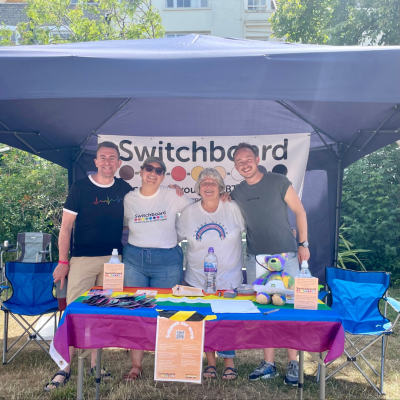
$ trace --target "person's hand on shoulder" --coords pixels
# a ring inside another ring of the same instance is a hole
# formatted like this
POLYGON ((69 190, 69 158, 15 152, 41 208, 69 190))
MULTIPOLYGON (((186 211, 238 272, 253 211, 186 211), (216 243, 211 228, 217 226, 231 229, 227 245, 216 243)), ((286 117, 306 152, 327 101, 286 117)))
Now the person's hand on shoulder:
POLYGON ((174 184, 175 185, 168 185, 168 187, 176 190, 176 195, 180 197, 182 197, 184 194, 184 192, 182 188, 178 185, 174 184))
POLYGON ((223 203, 227 202, 225 201, 231 202, 232 199, 229 193, 225 192, 224 192, 220 194, 220 198, 223 203))

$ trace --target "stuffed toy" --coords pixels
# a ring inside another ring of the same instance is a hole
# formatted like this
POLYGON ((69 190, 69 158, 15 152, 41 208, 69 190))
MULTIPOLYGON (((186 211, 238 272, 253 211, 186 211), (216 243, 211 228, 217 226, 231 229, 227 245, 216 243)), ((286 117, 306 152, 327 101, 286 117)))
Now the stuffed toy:
MULTIPOLYGON (((268 256, 266 256, 260 264, 258 256, 257 258, 257 262, 269 271, 260 276, 257 280, 253 282, 253 285, 262 285, 271 287, 284 288, 292 290, 295 282, 294 278, 284 271, 284 265, 288 259, 285 253, 283 254, 268 256)), ((262 292, 257 293, 256 301, 260 304, 267 304, 272 303, 277 306, 283 306, 286 302, 286 297, 284 294, 278 293, 272 295, 262 292)))

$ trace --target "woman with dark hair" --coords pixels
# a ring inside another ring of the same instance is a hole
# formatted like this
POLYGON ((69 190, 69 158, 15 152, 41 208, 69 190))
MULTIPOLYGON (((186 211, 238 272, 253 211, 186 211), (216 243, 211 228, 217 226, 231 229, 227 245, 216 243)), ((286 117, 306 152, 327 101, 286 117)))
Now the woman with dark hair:
MULTIPOLYGON (((161 185, 165 177, 166 167, 163 161, 155 157, 149 157, 143 163, 140 173, 142 184, 139 190, 132 191, 124 198, 124 227, 129 227, 129 233, 128 244, 124 247, 123 260, 125 265, 124 286, 129 287, 146 287, 169 288, 182 283, 183 271, 183 253, 181 248, 178 244, 175 222, 177 213, 181 212, 194 200, 186 196, 179 197, 174 189, 161 185)), ((142 374, 142 368, 143 350, 131 350, 132 369, 124 376, 124 380, 130 381, 138 379, 142 374)))

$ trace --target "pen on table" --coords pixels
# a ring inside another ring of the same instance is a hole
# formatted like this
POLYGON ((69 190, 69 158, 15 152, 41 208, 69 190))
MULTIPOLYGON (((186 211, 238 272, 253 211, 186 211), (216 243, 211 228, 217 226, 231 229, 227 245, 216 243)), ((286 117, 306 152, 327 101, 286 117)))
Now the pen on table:
POLYGON ((265 315, 279 311, 281 309, 273 309, 275 310, 268 311, 263 313, 263 315, 265 315))

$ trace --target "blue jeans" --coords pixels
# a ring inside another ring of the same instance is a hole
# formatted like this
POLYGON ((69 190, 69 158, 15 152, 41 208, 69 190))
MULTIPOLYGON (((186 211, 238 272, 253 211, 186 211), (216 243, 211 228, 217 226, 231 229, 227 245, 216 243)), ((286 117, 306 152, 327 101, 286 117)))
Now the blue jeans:
POLYGON ((179 245, 169 249, 155 248, 142 248, 128 244, 124 247, 123 254, 123 261, 125 265, 124 280, 124 286, 131 287, 146 287, 169 288, 181 283, 183 278, 183 252, 179 245))

